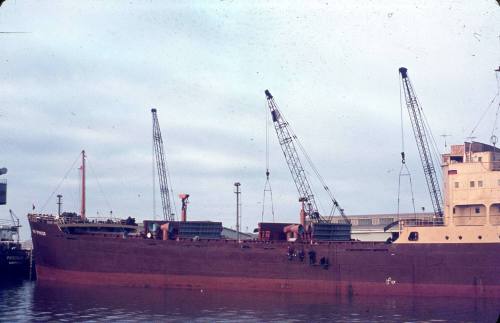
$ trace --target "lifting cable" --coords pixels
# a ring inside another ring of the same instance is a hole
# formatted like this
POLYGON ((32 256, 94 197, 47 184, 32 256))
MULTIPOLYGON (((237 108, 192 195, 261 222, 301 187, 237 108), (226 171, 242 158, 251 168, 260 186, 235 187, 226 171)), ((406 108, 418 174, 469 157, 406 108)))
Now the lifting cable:
MULTIPOLYGON (((98 185, 99 190, 103 197, 106 204, 110 211, 109 218, 111 218, 113 221, 113 212, 110 204, 98 179, 98 177, 95 172, 88 159, 87 160, 87 164, 89 167, 92 173, 92 174, 96 181, 98 185)), ((121 231, 122 233, 126 233, 125 227, 121 227, 121 231)), ((99 221, 98 218, 97 221, 99 221)))
MULTIPOLYGON (((495 118, 494 121, 490 138, 491 142, 495 147, 496 149, 496 144, 498 139, 495 133, 497 129, 497 126, 498 118, 500 110, 500 101, 499 99, 497 110, 495 114, 495 118)), ((500 81, 499 77, 500 71, 500 67, 496 70, 495 70, 497 85, 497 93, 495 97, 495 98, 499 96, 500 92, 500 81)))
MULTIPOLYGON (((290 125, 288 124, 291 135, 293 139, 297 144, 304 157, 305 157, 308 164, 320 182, 332 202, 332 207, 329 216, 333 216, 337 208, 345 221, 348 218, 343 214, 343 210, 340 206, 338 202, 333 195, 326 183, 324 179, 321 175, 303 146, 290 125)), ((319 199, 318 202, 323 209, 321 202, 319 199)))
MULTIPOLYGON (((495 101, 498 97, 500 93, 500 88, 499 86, 497 92, 486 108, 476 124, 472 130, 469 136, 471 139, 473 134, 474 133, 481 122, 484 118, 487 113, 495 101)), ((497 85, 498 83, 498 71, 497 73, 497 85)), ((496 117, 495 119, 495 124, 496 122, 496 117)))
MULTIPOLYGON (((313 171, 330 198, 333 204, 331 209, 330 212, 330 216, 334 215, 336 208, 340 211, 340 207, 337 201, 334 197, 328 186, 327 186, 325 181, 315 166, 310 157, 296 135, 294 134, 293 133, 293 138, 294 138, 302 153, 306 159, 307 162, 313 171)), ((321 206, 321 202, 319 199, 318 201, 321 206)))
POLYGON ((109 208, 110 212, 110 217, 112 217, 112 208, 106 195, 98 179, 98 177, 91 164, 87 158, 87 165, 88 165, 90 170, 98 185, 99 190, 103 197, 107 207, 109 208))
MULTIPOLYGON (((470 155, 470 152, 472 148, 472 139, 476 137, 472 136, 486 115, 487 113, 493 105, 493 104, 500 94, 500 86, 498 86, 499 81, 498 77, 498 73, 500 70, 500 66, 499 69, 494 71, 496 71, 497 87, 497 91, 496 93, 480 117, 478 121, 467 138, 469 138, 471 142, 471 145, 469 145, 469 150, 468 154, 470 155)), ((498 107, 497 110, 491 136, 490 139, 495 147, 496 145, 497 138, 494 134, 495 128, 496 130, 496 126, 498 115, 498 109, 500 109, 500 102, 498 107)))
POLYGON ((80 158, 81 156, 80 152, 70 167, 67 171, 64 176, 58 184, 57 186, 52 192, 49 197, 43 205, 41 209, 41 213, 43 213, 47 205, 52 198, 56 191, 59 190, 59 189, 62 184, 66 179, 71 171, 72 170, 73 170, 75 165, 80 158))
POLYGON ((413 186, 410 172, 406 164, 405 155, 404 127, 403 118, 404 111, 402 100, 402 85, 399 81, 400 89, 400 111, 401 133, 401 166, 398 179, 398 184, 397 207, 397 216, 399 221, 400 209, 401 182, 401 178, 404 176, 407 176, 409 180, 411 196, 413 211, 414 215, 416 215, 413 187, 413 186))
MULTIPOLYGON (((430 147, 431 151, 430 152, 431 164, 436 171, 435 163, 434 161, 438 162, 441 166, 441 159, 437 143, 431 129, 430 125, 420 102, 419 97, 415 89, 413 89, 415 94, 415 98, 417 101, 417 105, 420 109, 421 114, 423 123, 424 133, 430 142, 430 147)), ((437 167, 437 171, 440 178, 443 176, 441 167, 439 167, 437 167)))
POLYGON ((429 135, 431 143, 432 154, 434 154, 429 157, 433 158, 432 164, 435 165, 434 160, 438 162, 437 172, 438 172, 440 178, 442 178, 442 170, 440 166, 441 164, 441 159, 439 149, 436 141, 426 116, 423 109, 421 109, 421 110, 423 117, 424 125, 425 129, 424 131, 429 135))
POLYGON ((261 222, 264 222, 265 205, 266 199, 266 192, 269 192, 270 196, 271 208, 272 220, 273 224, 275 221, 275 217, 273 199, 272 190, 271 185, 269 179, 270 172, 269 169, 270 168, 269 163, 269 124, 267 114, 268 116, 267 110, 267 106, 266 108, 265 120, 266 132, 266 180, 263 193, 262 211, 261 218, 261 222))
MULTIPOLYGON (((175 213, 177 208, 175 195, 174 195, 172 182, 169 171, 167 162, 165 160, 165 167, 167 179, 169 184, 170 184, 169 187, 170 192, 169 196, 173 205, 173 209, 172 213, 173 213, 171 216, 173 215, 175 221, 175 213)), ((166 150, 166 149, 165 150, 165 155, 169 156, 166 150)))
MULTIPOLYGON (((306 151, 304 147, 290 125, 288 123, 289 130, 292 138, 297 144, 301 152, 306 159, 307 162, 310 167, 311 168, 330 198, 333 204, 330 212, 330 216, 333 216, 336 209, 341 210, 340 206, 327 185, 324 179, 319 172, 309 155, 306 151)), ((320 199, 318 202, 322 208, 320 199)), ((284 120, 283 116, 282 117, 284 120)))

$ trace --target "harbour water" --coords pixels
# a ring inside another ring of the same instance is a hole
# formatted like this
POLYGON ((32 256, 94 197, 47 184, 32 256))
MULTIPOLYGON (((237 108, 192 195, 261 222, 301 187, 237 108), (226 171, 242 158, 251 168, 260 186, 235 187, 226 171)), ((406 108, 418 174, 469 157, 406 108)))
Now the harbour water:
POLYGON ((69 322, 78 321, 121 321, 212 322, 399 322, 495 322, 498 318, 500 307, 500 301, 496 299, 450 298, 376 297, 323 297, 312 295, 297 295, 273 293, 226 292, 216 291, 143 288, 112 288, 58 285, 25 281, 26 282, 0 282, 0 322, 53 321, 69 322))

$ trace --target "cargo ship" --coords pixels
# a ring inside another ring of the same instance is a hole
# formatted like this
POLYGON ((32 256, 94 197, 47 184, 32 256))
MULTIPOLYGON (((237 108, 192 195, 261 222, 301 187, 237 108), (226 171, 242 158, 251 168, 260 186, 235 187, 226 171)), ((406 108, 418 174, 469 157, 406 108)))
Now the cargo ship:
POLYGON ((137 286, 156 288, 186 288, 204 290, 246 290, 337 295, 416 295, 431 296, 500 297, 500 155, 494 146, 476 142, 451 146, 451 151, 442 156, 444 187, 443 218, 413 221, 407 220, 394 223, 399 229, 393 240, 385 242, 370 242, 350 241, 348 232, 343 232, 341 227, 317 225, 306 219, 303 201, 298 223, 258 223, 258 238, 251 240, 228 240, 221 236, 222 226, 220 222, 188 221, 184 203, 181 221, 147 220, 139 224, 133 219, 93 219, 86 217, 83 206, 81 214, 65 213, 58 215, 28 214, 34 248, 37 279, 42 282, 62 282, 70 284, 137 286))
MULTIPOLYGON (((12 210, 9 210, 10 216, 9 220, 0 218, 0 280, 22 279, 26 279, 30 277, 31 269, 31 250, 24 249, 20 241, 19 234, 20 223, 18 219, 12 210)), ((7 184, 6 180, 0 180, 0 205, 6 205, 7 195, 7 184)), ((0 175, 6 174, 7 169, 5 168, 0 168, 0 175)))

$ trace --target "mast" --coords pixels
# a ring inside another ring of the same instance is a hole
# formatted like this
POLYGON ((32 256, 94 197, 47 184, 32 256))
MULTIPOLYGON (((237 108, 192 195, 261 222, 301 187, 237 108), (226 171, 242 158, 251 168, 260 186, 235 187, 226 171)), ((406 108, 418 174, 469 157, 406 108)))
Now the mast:
POLYGON ((235 182, 234 184, 235 188, 236 200, 236 223, 237 239, 239 242, 240 238, 240 195, 241 193, 240 188, 241 184, 239 182, 235 182))
POLYGON ((86 214, 86 187, 85 168, 85 158, 86 160, 85 150, 82 150, 81 154, 82 156, 81 176, 81 183, 82 187, 81 198, 81 218, 85 220, 86 214))
POLYGON ((57 195, 58 203, 57 201, 58 209, 58 215, 60 218, 61 214, 62 200, 62 198, 63 196, 60 194, 57 195))
POLYGON ((441 192, 427 137, 428 136, 422 114, 422 110, 420 106, 407 73, 407 68, 401 67, 399 71, 401 75, 404 94, 406 103, 414 134, 428 188, 433 206, 435 217, 441 222, 443 218, 442 201, 441 192))

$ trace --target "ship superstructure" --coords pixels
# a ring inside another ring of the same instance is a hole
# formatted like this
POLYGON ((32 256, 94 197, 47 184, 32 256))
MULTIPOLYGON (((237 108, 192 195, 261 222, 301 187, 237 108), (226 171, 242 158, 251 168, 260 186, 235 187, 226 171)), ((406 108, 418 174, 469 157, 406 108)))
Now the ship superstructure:
POLYGON ((500 243, 500 151, 494 146, 478 142, 467 142, 460 145, 452 145, 450 152, 442 156, 442 160, 444 192, 444 219, 442 223, 434 218, 422 221, 410 223, 401 222, 401 233, 397 243, 500 243))

